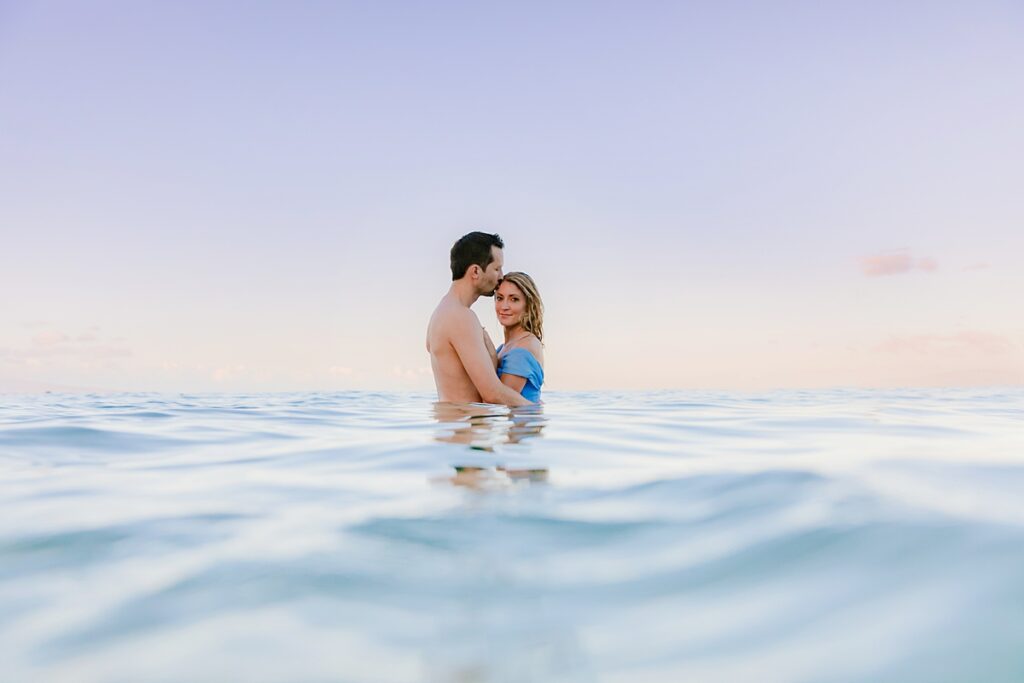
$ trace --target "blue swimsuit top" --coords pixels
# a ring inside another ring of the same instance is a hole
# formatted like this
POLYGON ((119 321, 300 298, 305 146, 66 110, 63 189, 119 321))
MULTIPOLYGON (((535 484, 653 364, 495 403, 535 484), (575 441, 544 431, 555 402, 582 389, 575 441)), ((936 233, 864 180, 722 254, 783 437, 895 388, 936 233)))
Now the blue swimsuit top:
MULTIPOLYGON (((539 402, 541 397, 541 389, 544 379, 544 370, 532 353, 525 349, 516 347, 500 358, 497 370, 499 377, 506 374, 524 377, 526 382, 521 391, 523 397, 535 403, 539 402)), ((499 354, 504 345, 503 343, 497 350, 499 354)))

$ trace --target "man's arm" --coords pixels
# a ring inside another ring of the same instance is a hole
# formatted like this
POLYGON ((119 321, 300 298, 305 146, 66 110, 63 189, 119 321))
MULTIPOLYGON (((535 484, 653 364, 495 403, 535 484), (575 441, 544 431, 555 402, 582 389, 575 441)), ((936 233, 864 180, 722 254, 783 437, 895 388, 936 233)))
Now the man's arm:
POLYGON ((531 403, 520 394, 500 382, 498 378, 492 361, 484 343, 481 328, 475 314, 467 310, 464 314, 457 317, 452 327, 450 340, 471 380, 485 402, 513 406, 530 405, 531 403))

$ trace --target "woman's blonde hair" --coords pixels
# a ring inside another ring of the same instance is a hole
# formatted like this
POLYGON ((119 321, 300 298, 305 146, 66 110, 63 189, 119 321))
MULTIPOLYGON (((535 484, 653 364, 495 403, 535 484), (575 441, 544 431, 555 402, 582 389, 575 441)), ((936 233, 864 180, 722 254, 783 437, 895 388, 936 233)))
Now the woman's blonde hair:
POLYGON ((536 336, 538 340, 543 341, 543 318, 544 308, 539 292, 535 283, 529 275, 523 272, 511 272, 504 275, 502 282, 510 282, 518 287, 524 295, 525 301, 525 309, 522 321, 523 328, 536 336))

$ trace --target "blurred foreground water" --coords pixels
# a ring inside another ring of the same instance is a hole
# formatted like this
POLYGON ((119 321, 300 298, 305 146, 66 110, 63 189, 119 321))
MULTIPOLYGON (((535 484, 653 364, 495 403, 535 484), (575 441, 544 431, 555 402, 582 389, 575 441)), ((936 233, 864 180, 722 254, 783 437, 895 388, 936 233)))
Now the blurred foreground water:
POLYGON ((923 390, 878 392, 550 394, 543 408, 518 412, 487 406, 434 405, 430 395, 362 393, 189 396, 144 394, 0 397, 0 681, 109 682, 253 681, 454 682, 601 681, 991 683, 1024 681, 1024 390, 923 390))

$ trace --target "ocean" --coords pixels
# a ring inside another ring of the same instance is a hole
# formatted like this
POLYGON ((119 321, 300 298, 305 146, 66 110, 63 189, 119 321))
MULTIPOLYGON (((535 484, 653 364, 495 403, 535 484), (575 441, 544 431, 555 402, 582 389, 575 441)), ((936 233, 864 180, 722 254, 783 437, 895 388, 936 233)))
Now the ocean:
POLYGON ((435 404, 430 394, 356 392, 216 395, 154 394, 0 396, 0 682, 269 682, 779 682, 1006 683, 1024 681, 1024 389, 926 389, 870 391, 547 393, 544 406, 521 411, 492 406, 435 404))

